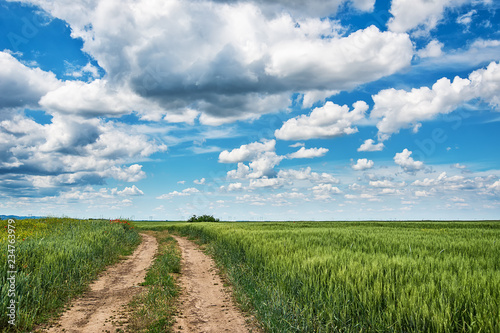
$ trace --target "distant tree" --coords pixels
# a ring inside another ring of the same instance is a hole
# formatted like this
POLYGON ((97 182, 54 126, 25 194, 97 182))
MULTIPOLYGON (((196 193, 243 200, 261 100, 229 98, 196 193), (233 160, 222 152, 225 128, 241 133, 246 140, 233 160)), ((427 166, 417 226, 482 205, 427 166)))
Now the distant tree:
POLYGON ((203 215, 199 216, 193 215, 192 217, 188 219, 188 222, 219 222, 220 220, 212 215, 203 215))

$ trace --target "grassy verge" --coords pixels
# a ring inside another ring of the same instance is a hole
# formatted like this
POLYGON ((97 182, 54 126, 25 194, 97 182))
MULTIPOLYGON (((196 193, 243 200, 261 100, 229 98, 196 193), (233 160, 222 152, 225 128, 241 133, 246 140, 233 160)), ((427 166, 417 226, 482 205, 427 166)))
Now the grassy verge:
POLYGON ((304 222, 300 223, 209 223, 165 225, 185 235, 193 236, 210 245, 215 259, 224 267, 232 284, 247 297, 242 300, 255 309, 258 319, 268 332, 478 332, 500 332, 500 222, 368 222, 330 223, 304 222))
POLYGON ((118 261, 121 256, 130 254, 140 241, 140 235, 126 222, 95 220, 80 220, 65 218, 35 219, 21 220, 15 221, 15 231, 16 239, 14 252, 8 252, 8 220, 0 221, 0 228, 3 232, 0 244, 2 261, 0 265, 0 332, 25 332, 55 316, 71 298, 83 292, 88 285, 106 266, 118 261), (7 259, 9 254, 15 254, 15 298, 10 298, 9 291, 8 271, 13 270, 7 259), (16 301, 15 326, 8 324, 8 306, 11 299, 16 301))
POLYGON ((157 256, 153 264, 147 273, 143 286, 147 287, 145 292, 135 297, 129 305, 131 312, 128 326, 125 331, 132 332, 165 332, 171 330, 175 313, 175 302, 179 293, 179 287, 176 281, 175 274, 180 273, 181 253, 175 240, 165 231, 161 232, 154 232, 154 236, 157 238, 159 245, 157 256))

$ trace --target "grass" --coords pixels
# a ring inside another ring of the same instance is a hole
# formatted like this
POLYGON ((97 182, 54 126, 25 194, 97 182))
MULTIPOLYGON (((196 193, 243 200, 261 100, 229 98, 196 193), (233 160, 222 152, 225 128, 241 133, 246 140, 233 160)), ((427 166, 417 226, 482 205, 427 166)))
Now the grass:
POLYGON ((147 273, 145 281, 142 285, 147 287, 147 291, 137 296, 128 306, 132 311, 128 326, 126 330, 130 332, 147 332, 156 333, 169 331, 173 324, 173 320, 175 313, 175 302, 179 293, 180 289, 176 281, 174 274, 180 273, 181 253, 174 238, 165 232, 154 232, 159 244, 157 256, 153 264, 147 273))
MULTIPOLYGON (((165 223, 164 228, 197 238, 210 246, 215 259, 224 266, 231 282, 247 298, 267 332, 500 332, 500 222, 304 222, 298 223, 282 222, 277 223, 165 223)), ((161 229, 161 224, 157 223, 153 227, 161 229)), ((148 223, 137 223, 141 228, 148 223)))
POLYGON ((83 292, 88 285, 104 267, 115 262, 123 255, 130 254, 140 241, 140 236, 128 222, 113 222, 101 220, 79 220, 67 218, 46 218, 38 219, 17 220, 15 224, 16 244, 15 242, 16 276, 16 326, 9 325, 6 315, 10 299, 8 292, 7 271, 12 269, 8 267, 7 254, 7 220, 0 221, 0 229, 4 231, 0 242, 2 262, 0 266, 0 310, 2 314, 0 321, 1 332, 24 332, 56 315, 71 298, 83 292))

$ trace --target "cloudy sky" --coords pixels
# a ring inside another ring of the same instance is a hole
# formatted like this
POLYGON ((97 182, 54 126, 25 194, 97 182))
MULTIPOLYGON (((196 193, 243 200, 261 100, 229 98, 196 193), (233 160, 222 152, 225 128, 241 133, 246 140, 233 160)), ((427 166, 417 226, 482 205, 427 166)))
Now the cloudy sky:
POLYGON ((0 9, 0 214, 73 216, 78 217, 122 217, 140 219, 184 219, 193 214, 210 214, 229 220, 470 219, 499 219, 500 211, 500 3, 492 0, 107 0, 1 0, 0 9))

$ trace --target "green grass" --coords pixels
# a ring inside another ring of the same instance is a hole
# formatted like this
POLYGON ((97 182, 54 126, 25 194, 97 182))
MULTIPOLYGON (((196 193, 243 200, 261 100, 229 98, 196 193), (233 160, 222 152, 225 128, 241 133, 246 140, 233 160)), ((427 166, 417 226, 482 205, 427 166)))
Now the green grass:
POLYGON ((84 291, 89 282, 106 266, 117 261, 120 256, 131 253, 141 240, 139 235, 128 223, 113 223, 101 220, 80 220, 65 218, 24 219, 16 221, 16 236, 15 251, 17 272, 16 277, 16 326, 9 325, 6 315, 9 300, 8 293, 7 271, 10 270, 7 265, 7 220, 0 221, 0 228, 3 232, 0 244, 2 261, 0 265, 0 310, 2 314, 0 318, 0 327, 2 332, 19 332, 30 331, 34 326, 43 322, 60 311, 70 298, 84 291))
MULTIPOLYGON (((164 228, 195 237, 209 245, 216 260, 224 266, 233 285, 253 307, 257 317, 268 332, 500 332, 500 222, 308 222, 248 223, 165 223, 164 228)), ((162 224, 156 223, 154 227, 159 230, 162 224)), ((148 223, 144 222, 138 227, 146 227, 148 223)))
POLYGON ((172 326, 175 313, 175 302, 180 290, 175 278, 172 273, 180 273, 181 254, 176 242, 167 232, 162 233, 154 233, 159 243, 157 256, 153 264, 146 275, 145 281, 142 285, 147 287, 147 291, 137 296, 129 305, 132 312, 126 331, 131 332, 149 332, 151 333, 168 331, 172 326))

